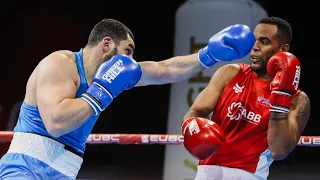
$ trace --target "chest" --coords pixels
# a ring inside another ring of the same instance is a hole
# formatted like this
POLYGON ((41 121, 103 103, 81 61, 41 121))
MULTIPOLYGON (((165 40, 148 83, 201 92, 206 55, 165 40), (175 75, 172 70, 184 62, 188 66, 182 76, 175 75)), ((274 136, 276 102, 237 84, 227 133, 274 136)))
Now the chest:
POLYGON ((215 113, 219 112, 220 119, 224 119, 224 120, 233 124, 239 124, 237 123, 256 125, 266 124, 269 118, 269 108, 270 94, 269 83, 256 78, 251 76, 243 76, 232 81, 226 86, 218 104, 215 113))

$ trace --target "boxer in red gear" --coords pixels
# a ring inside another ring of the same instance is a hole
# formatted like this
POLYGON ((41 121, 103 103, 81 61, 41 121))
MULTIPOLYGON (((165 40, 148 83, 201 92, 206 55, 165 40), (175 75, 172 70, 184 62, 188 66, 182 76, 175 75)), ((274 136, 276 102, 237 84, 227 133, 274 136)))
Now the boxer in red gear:
POLYGON ((190 132, 185 130, 185 140, 184 144, 189 152, 199 159, 195 180, 267 180, 270 166, 274 160, 281 160, 285 158, 294 150, 307 123, 310 115, 310 100, 306 93, 299 89, 300 76, 301 70, 300 63, 297 57, 289 52, 292 35, 292 29, 288 22, 278 17, 268 17, 261 20, 254 30, 255 43, 251 51, 251 64, 232 64, 224 65, 215 72, 207 86, 197 97, 184 118, 183 126, 189 126, 188 119, 206 118, 212 112, 211 119, 219 128, 226 137, 220 145, 218 139, 211 134, 216 134, 216 130, 208 131, 209 121, 207 121, 208 125, 200 123, 197 135, 189 136, 190 132), (199 137, 207 137, 204 142, 213 144, 212 148, 197 142, 199 137), (201 160, 201 156, 207 156, 198 152, 209 152, 213 153, 207 158, 201 160))

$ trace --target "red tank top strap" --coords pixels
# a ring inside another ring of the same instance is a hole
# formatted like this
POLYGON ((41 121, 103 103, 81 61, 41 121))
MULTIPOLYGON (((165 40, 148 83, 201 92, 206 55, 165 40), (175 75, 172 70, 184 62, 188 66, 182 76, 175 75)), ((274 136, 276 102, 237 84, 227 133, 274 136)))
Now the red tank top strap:
POLYGON ((242 75, 250 71, 251 71, 250 66, 248 64, 238 63, 236 64, 240 66, 240 68, 238 72, 230 81, 227 85, 227 86, 231 84, 233 84, 234 81, 238 81, 239 78, 241 78, 241 76, 244 76, 242 75))

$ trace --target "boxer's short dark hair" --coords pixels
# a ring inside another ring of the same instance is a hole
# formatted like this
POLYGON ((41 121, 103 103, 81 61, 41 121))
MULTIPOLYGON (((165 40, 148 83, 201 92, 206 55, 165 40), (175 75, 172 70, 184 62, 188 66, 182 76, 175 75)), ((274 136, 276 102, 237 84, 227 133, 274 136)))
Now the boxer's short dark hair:
POLYGON ((280 43, 285 44, 289 44, 290 46, 292 39, 292 29, 290 24, 285 20, 279 17, 268 17, 261 19, 259 22, 259 24, 268 24, 277 26, 278 30, 277 32, 277 36, 279 40, 280 43))
POLYGON ((119 44, 121 40, 126 40, 128 39, 127 35, 129 34, 134 41, 134 37, 130 29, 121 22, 113 19, 103 19, 95 25, 91 32, 89 36, 87 45, 89 46, 93 46, 98 44, 103 38, 107 37, 111 37, 116 44, 119 44))

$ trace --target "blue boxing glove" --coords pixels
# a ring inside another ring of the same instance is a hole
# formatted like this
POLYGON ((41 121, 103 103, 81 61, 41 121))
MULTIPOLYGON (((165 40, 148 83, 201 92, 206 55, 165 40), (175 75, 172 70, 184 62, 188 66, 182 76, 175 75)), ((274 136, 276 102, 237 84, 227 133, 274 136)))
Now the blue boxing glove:
POLYGON ((111 60, 104 62, 98 69, 95 75, 92 83, 86 91, 86 92, 82 94, 81 98, 90 104, 94 111, 96 116, 98 115, 109 106, 116 97, 125 90, 128 90, 132 88, 137 84, 140 79, 142 75, 142 71, 140 65, 136 61, 125 55, 119 54, 112 57, 111 60))
POLYGON ((245 56, 249 53, 253 46, 255 42, 255 38, 253 33, 249 27, 245 25, 241 24, 237 24, 228 27, 224 29, 210 38, 207 46, 199 50, 198 54, 198 58, 200 62, 204 67, 208 68, 212 66, 216 63, 220 61, 230 61, 241 58, 245 56))

